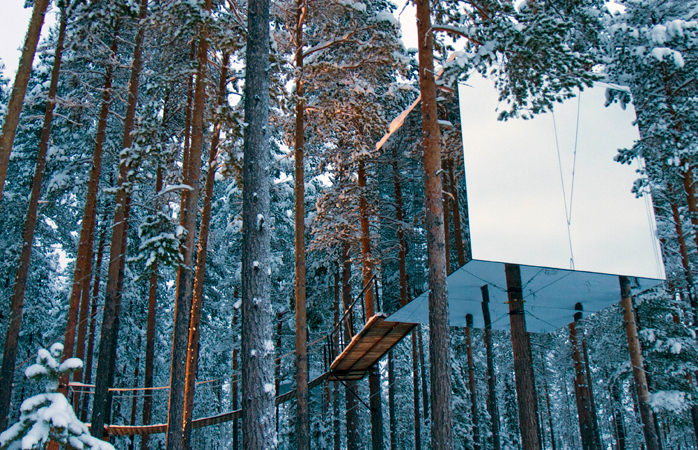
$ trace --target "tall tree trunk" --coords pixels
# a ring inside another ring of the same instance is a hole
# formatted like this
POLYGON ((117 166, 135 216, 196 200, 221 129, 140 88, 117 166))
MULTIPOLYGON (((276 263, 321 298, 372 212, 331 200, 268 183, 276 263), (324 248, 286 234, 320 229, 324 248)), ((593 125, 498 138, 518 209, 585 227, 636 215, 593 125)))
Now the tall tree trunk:
POLYGON ((454 160, 449 159, 448 163, 448 168, 451 190, 453 197, 453 211, 454 233, 458 263, 458 267, 462 267, 466 262, 465 251, 465 247, 463 239, 461 218, 460 211, 460 205, 456 180, 454 170, 454 160))
POLYGON ((251 0, 248 4, 248 30, 246 51, 245 116, 244 156, 243 169, 242 297, 242 390, 243 448, 264 450, 274 448, 273 417, 274 396, 273 381, 274 347, 268 344, 272 331, 272 308, 269 294, 271 278, 270 256, 270 216, 269 195, 271 174, 269 170, 270 152, 267 130, 269 122, 269 82, 268 78, 269 38, 269 0, 251 0))
POLYGON ((575 395, 579 420, 580 435, 582 443, 583 450, 596 450, 596 444, 594 439, 591 412, 591 405, 588 396, 588 388, 586 384, 585 372, 583 363, 581 359, 581 346, 578 335, 576 323, 581 317, 581 313, 576 313, 574 322, 570 323, 570 340, 572 347, 572 353, 574 365, 575 379, 575 395))
MULTIPOLYGON (((232 354, 232 372, 233 370, 231 387, 232 393, 232 407, 234 411, 238 409, 239 405, 238 400, 238 388, 239 372, 238 359, 239 349, 234 347, 232 354)), ((239 423, 237 418, 233 419, 232 430, 232 450, 239 450, 239 423)), ((233 315, 233 328, 234 334, 238 321, 238 309, 235 309, 233 315)), ((237 298, 236 294, 233 298, 237 298)), ((235 336, 239 336, 239 332, 238 334, 235 336)))
POLYGON ((616 435, 616 450, 626 450, 626 440, 624 424, 624 419, 622 413, 622 402, 619 389, 617 385, 618 381, 614 379, 609 388, 610 393, 613 416, 614 427, 616 435))
MULTIPOLYGON (((204 189, 203 206, 201 216, 192 303, 191 308, 187 355, 184 400, 183 427, 184 431, 182 447, 187 450, 190 446, 192 424, 191 424, 195 389, 195 385, 198 362, 201 312, 203 300, 203 287, 205 279, 205 271, 207 256, 207 247, 210 229, 210 223, 214 184, 217 167, 216 163, 220 138, 221 124, 219 120, 215 125, 209 153, 208 166, 204 189)), ((229 59, 229 53, 224 52, 220 72, 217 103, 219 108, 223 106, 227 100, 227 83, 229 59)))
POLYGON ((424 353, 423 336, 421 325, 417 325, 417 330, 418 340, 419 360, 421 375, 422 394, 423 408, 423 415, 426 423, 429 417, 429 394, 427 386, 426 366, 425 361, 424 353))
POLYGON ((530 345, 527 337, 520 269, 517 264, 505 264, 511 328, 511 336, 513 347, 514 363, 519 420, 523 446, 527 450, 541 450, 535 383, 530 345))
MULTIPOLYGON (((97 257, 94 271, 95 273, 91 298, 92 300, 90 315, 90 330, 88 338, 84 369, 83 384, 91 384, 93 359, 97 317, 97 303, 99 294, 101 278, 101 268, 103 259, 107 230, 106 222, 107 210, 105 206, 103 226, 98 246, 97 257)), ((82 404, 80 417, 82 422, 87 422, 89 396, 85 395, 82 400, 82 404)))
POLYGON ((412 330, 412 347, 413 391, 414 427, 414 438, 415 450, 421 450, 421 429, 419 397, 419 367, 418 352, 417 348, 418 344, 417 335, 418 330, 412 330))
MULTIPOLYGON (((183 207, 180 222, 187 232, 181 247, 182 263, 177 273, 177 282, 171 365, 171 375, 168 413, 167 450, 189 449, 189 440, 185 436, 186 402, 185 398, 187 379, 187 375, 196 372, 196 364, 189 368, 188 357, 193 355, 197 350, 196 345, 188 345, 190 335, 195 271, 194 264, 197 215, 200 190, 201 158, 203 145, 204 117, 206 106, 206 81, 208 69, 208 27, 203 23, 199 32, 197 54, 197 66, 191 125, 191 143, 188 154, 188 163, 185 172, 185 183, 190 188, 182 192, 183 207)), ((212 8, 212 0, 205 0, 204 10, 210 12, 212 8)), ((194 332, 198 333, 198 323, 194 332)), ((195 383, 191 381, 192 389, 195 383)))
MULTIPOLYGON (((33 61, 45 16, 50 0, 36 0, 34 5, 19 63, 8 105, 0 138, 0 201, 1 203, 11 153, 27 88, 31 73, 33 61)), ((5 430, 7 413, 0 408, 0 428, 5 430)), ((3 386, 0 390, 4 392, 7 389, 3 386)))
POLYGON ((397 417, 395 407, 395 390, 394 386, 395 380, 395 374, 393 350, 390 350, 388 357, 388 381, 389 389, 388 387, 389 415, 390 437, 390 449, 392 450, 397 449, 397 417))
POLYGON ((297 396, 295 432, 297 450, 310 450, 310 427, 308 397, 308 366, 307 341, 306 284, 305 246, 305 212, 304 203, 305 199, 304 154, 304 112, 305 104, 304 100, 303 53, 303 29, 307 8, 307 0, 296 0, 296 7, 297 11, 295 35, 296 51, 295 59, 296 67, 296 100, 295 123, 295 171, 294 175, 295 203, 295 341, 296 390, 297 396))
POLYGON ((473 450, 480 450, 481 446, 479 428, 478 412, 476 394, 476 383, 473 357, 472 340, 473 316, 470 314, 466 314, 466 322, 465 335, 467 351, 468 376, 471 405, 471 412, 473 428, 473 450))
MULTIPOLYGON (((283 313, 277 311, 276 318, 276 348, 279 356, 275 360, 274 378, 275 382, 275 390, 279 396, 281 377, 281 338, 283 330, 283 313)), ((279 438, 279 406, 278 403, 275 407, 275 428, 276 438, 279 438)))
MULTIPOLYGON (((335 382, 333 391, 333 436, 334 450, 340 450, 341 445, 340 420, 339 413, 340 415, 340 387, 339 383, 335 382)), ((334 276, 334 324, 338 324, 340 317, 340 277, 339 268, 338 266, 334 276)), ((337 356, 339 348, 339 332, 335 332, 332 337, 333 354, 337 356)))
MULTIPOLYGON (((345 391, 347 443, 346 446, 347 450, 358 450, 358 425, 358 413, 357 409, 358 405, 356 400, 351 392, 356 392, 356 381, 347 381, 345 391)), ((342 300, 345 313, 349 308, 352 302, 351 293, 351 272, 350 245, 346 240, 342 244, 342 252, 341 256, 342 260, 342 300)), ((353 313, 350 312, 347 317, 345 334, 345 344, 351 340, 353 333, 353 328, 351 324, 353 313)))
POLYGON ((586 383, 588 394, 587 393, 590 403, 590 410, 592 422, 591 421, 593 435, 595 444, 598 449, 601 450, 602 446, 600 432, 596 410, 595 400, 594 396, 588 352, 586 343, 583 338, 581 343, 582 347, 582 351, 584 360, 586 376, 586 383))
MULTIPOLYGON (((149 279, 148 312, 147 314, 146 337, 145 365, 144 374, 144 394, 142 414, 142 425, 150 425, 152 414, 153 392, 149 388, 153 387, 154 368, 155 329, 156 325, 157 303, 158 275, 158 263, 156 260, 151 267, 151 273, 149 279)), ((162 189, 163 179, 162 167, 160 165, 157 170, 155 191, 159 193, 162 189)), ((146 434, 141 436, 141 442, 140 446, 141 450, 147 450, 149 441, 150 435, 146 434)), ((167 105, 163 114, 163 122, 167 116, 167 105)))
POLYGON ((548 419, 548 423, 550 430, 551 444, 552 450, 556 450, 556 443, 551 410, 550 401, 550 397, 548 389, 547 377, 544 374, 544 388, 546 399, 547 415, 548 419))
POLYGON ((643 426, 643 432, 645 439, 645 444, 648 450, 657 450, 660 448, 654 425, 655 421, 649 401, 650 399, 648 385, 644 368, 644 365, 631 297, 631 291, 630 278, 620 275, 619 280, 621 292, 621 305, 624 311, 624 319, 635 386, 637 391, 638 407, 643 426))
MULTIPOLYGON (((445 248, 444 246, 446 265, 446 274, 450 275, 452 271, 451 268, 451 259, 450 229, 449 223, 450 219, 450 209, 451 203, 449 197, 450 190, 448 174, 446 171, 444 179, 442 177, 442 184, 444 193, 443 196, 443 212, 444 236, 445 248)), ((448 164, 443 159, 442 163, 447 171, 448 164)))
POLYGON ((452 406, 451 397, 449 315, 446 268, 442 197, 440 131, 438 122, 433 57, 433 35, 431 29, 431 15, 430 2, 426 0, 416 0, 417 18, 419 69, 419 81, 422 100, 422 118, 426 219, 428 280, 429 292, 429 344, 431 375, 431 400, 432 406, 431 429, 432 450, 452 449, 452 406))
MULTIPOLYGON (((9 325, 6 334, 2 365, 0 369, 0 429, 6 429, 10 408, 16 360, 18 341, 21 325, 24 301, 33 245, 33 239, 38 216, 38 208, 45 167, 47 151, 56 99, 57 88, 60 72, 61 58, 66 25, 66 12, 64 7, 61 14, 59 34, 56 44, 54 60, 40 141, 37 153, 37 159, 23 232, 22 247, 16 274, 11 304, 11 312, 9 325)), ((25 47, 20 64, 25 63, 24 58, 31 40, 32 27, 38 8, 43 8, 40 18, 42 22, 47 1, 42 6, 38 0, 35 5, 25 47)), ((12 109, 5 118, 5 127, 3 127, 3 142, 11 137, 7 133, 12 133, 11 139, 13 140, 15 131, 7 128, 12 109)), ((21 89, 20 72, 18 71, 9 107, 11 108, 16 89, 21 89)), ((8 156, 12 146, 12 140, 6 147, 8 156)), ((27 79, 31 70, 31 59, 27 75, 27 79)), ((42 23, 38 23, 38 33, 42 23)), ((0 184, 0 197, 2 193, 2 188, 0 184)), ((34 51, 30 52, 32 59, 34 51)), ((19 71, 23 69, 21 65, 19 71)))
POLYGON ((492 340, 492 326, 489 308, 489 294, 488 285, 481 286, 482 300, 482 308, 484 323, 484 334, 483 338, 486 350, 487 379, 488 385, 488 399, 487 406, 490 417, 493 449, 500 450, 500 426, 496 395, 496 378, 494 366, 494 360, 492 340))
MULTIPOLYGON (((101 104, 91 168, 86 195, 74 272, 73 282, 71 290, 64 343, 63 359, 67 359, 73 356, 73 351, 80 300, 85 278, 89 278, 89 274, 92 262, 91 257, 93 242, 93 238, 97 209, 97 201, 104 143, 106 138, 106 131, 107 121, 111 104, 111 93, 113 78, 113 64, 107 64, 101 104)), ((110 53, 112 57, 116 55, 118 48, 118 31, 121 23, 117 20, 114 26, 114 37, 111 44, 110 53)), ((62 384, 66 383, 68 375, 62 379, 62 384)))
MULTIPOLYGON (((108 274, 96 375, 91 427, 91 435, 101 439, 104 430, 105 420, 109 417, 111 398, 108 391, 113 376, 118 336, 118 320, 127 246, 127 235, 130 206, 129 168, 127 159, 122 158, 119 165, 119 174, 111 242, 108 274)), ((139 76, 142 64, 142 51, 145 29, 141 22, 136 37, 128 89, 128 100, 124 123, 123 149, 132 147, 132 132, 134 127, 139 85, 139 76)), ((147 0, 141 0, 139 12, 139 21, 143 22, 147 14, 147 0)))
MULTIPOLYGON (((370 284, 373 277, 373 270, 371 256, 370 227, 366 186, 367 181, 364 158, 358 161, 358 185, 360 194, 359 203, 361 233, 363 286, 370 284)), ((383 436, 382 415, 380 391, 380 373, 374 366, 369 372, 369 387, 370 399, 369 403, 371 412, 372 446, 373 450, 381 450, 383 446, 383 436)), ((364 298, 365 315, 367 320, 376 314, 376 308, 373 285, 365 289, 364 298)))
MULTIPOLYGON (((137 397, 134 390, 131 403, 130 426, 136 426, 137 404, 137 397)), ((139 383, 139 372, 140 358, 141 357, 137 356, 135 362, 134 375, 133 384, 133 388, 136 389, 139 383)), ((129 450, 135 450, 135 435, 130 437, 129 450)), ((137 349, 140 351, 141 337, 139 336, 137 349)))

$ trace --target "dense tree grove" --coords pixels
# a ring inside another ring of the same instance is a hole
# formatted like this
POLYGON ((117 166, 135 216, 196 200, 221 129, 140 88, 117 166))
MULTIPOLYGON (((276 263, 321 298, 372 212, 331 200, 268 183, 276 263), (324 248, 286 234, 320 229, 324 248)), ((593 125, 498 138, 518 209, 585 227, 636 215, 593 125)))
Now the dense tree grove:
POLYGON ((11 83, 0 61, 0 334, 3 346, 0 374, 0 432, 0 448, 6 448, 45 417, 37 412, 51 402, 70 403, 69 426, 55 422, 36 445, 70 445, 70 438, 90 448, 109 448, 100 437, 119 448, 216 449, 220 448, 449 449, 698 449, 698 292, 694 283, 698 262, 698 1, 690 0, 504 0, 417 0, 419 49, 402 44, 400 21, 415 21, 389 0, 108 0, 36 0, 19 71, 11 83), (659 288, 593 315, 578 315, 570 326, 545 335, 527 335, 514 352, 510 332, 448 327, 446 277, 471 259, 457 84, 476 72, 494 80, 504 105, 501 120, 520 120, 544 113, 598 81, 608 82, 607 102, 634 106, 640 138, 630 149, 618 149, 617 163, 644 162, 633 192, 652 197, 668 280, 659 288), (392 313, 424 291, 430 291, 430 325, 417 327, 361 380, 338 381, 326 376, 332 357, 375 313, 392 313), (522 410, 518 351, 528 346, 535 387, 522 410), (637 325, 643 367, 632 367, 627 335, 628 313, 637 325), (58 21, 36 45, 47 4, 58 11, 58 21), (29 380, 47 372, 51 387, 45 393, 29 380), (531 406, 538 429, 520 425, 531 406), (116 426, 149 427, 120 436, 116 426), (638 386, 637 371, 644 373, 649 397, 638 386))

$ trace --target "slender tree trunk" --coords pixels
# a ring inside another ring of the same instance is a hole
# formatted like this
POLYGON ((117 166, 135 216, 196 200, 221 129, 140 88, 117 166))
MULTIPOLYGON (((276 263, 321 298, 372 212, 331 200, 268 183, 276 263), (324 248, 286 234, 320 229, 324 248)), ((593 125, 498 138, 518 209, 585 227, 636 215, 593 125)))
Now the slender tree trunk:
POLYGON ((586 375, 586 382, 589 400, 591 409, 590 410, 592 422, 591 422, 595 445, 600 450, 602 449, 600 432, 596 410, 596 407, 593 389, 593 384, 592 380, 588 352, 586 342, 582 338, 582 351, 584 360, 586 375))
POLYGON ((412 330, 412 353, 413 385, 413 398, 414 420, 414 438, 415 450, 421 450, 421 429, 419 397, 419 363, 417 346, 419 345, 417 339, 417 330, 412 330))
MULTIPOLYGON (((234 411, 238 409, 239 405, 238 400, 238 386, 239 372, 238 359, 239 349, 234 347, 232 354, 232 370, 233 370, 231 387, 232 393, 232 407, 234 411)), ((237 418, 233 420, 232 435, 233 450, 239 450, 239 423, 237 418)), ((238 310, 235 308, 233 315, 233 330, 236 329, 238 321, 238 310)), ((233 296, 237 299, 237 294, 233 296)))
POLYGON ((461 267, 466 264, 465 247, 463 239, 458 190, 454 170, 454 163, 452 159, 450 159, 448 168, 451 190, 453 197, 453 211, 454 233, 458 262, 458 266, 461 267))
POLYGON ((269 258, 270 247, 269 196, 271 174, 269 170, 270 152, 267 130, 269 122, 269 82, 268 78, 269 38, 269 0, 251 0, 248 4, 248 29, 246 53, 245 114, 244 158, 243 167, 242 298, 242 391, 243 445, 244 449, 257 449, 264 450, 274 448, 273 417, 274 394, 273 381, 274 347, 268 344, 272 331, 272 309, 269 295, 271 270, 269 258))
MULTIPOLYGON (((100 112, 97 127, 92 163, 86 196, 73 279, 71 290, 64 343, 63 359, 72 358, 75 341, 76 327, 81 294, 84 284, 84 279, 88 278, 92 262, 91 255, 93 244, 93 237, 97 208, 97 199, 101 169, 103 148, 106 137, 106 131, 107 121, 111 104, 111 93, 113 78, 113 64, 108 64, 106 70, 100 112)), ((118 32, 120 25, 118 19, 114 26, 114 37, 111 44, 110 52, 111 56, 115 56, 118 49, 118 32)), ((63 378, 62 385, 68 380, 68 374, 63 378)))
MULTIPOLYGON (((133 396, 131 400, 131 405, 130 426, 136 426, 137 404, 137 396, 135 395, 136 391, 133 391, 133 396)), ((140 357, 137 356, 135 362, 133 388, 137 388, 139 383, 139 373, 140 357)), ((135 450, 135 435, 130 437, 129 450, 135 450)), ((139 335, 138 344, 138 349, 140 351, 141 339, 139 335)))
POLYGON ((637 392, 639 411, 643 426, 643 432, 645 439, 645 444, 648 450, 657 450, 660 448, 654 425, 655 421, 649 401, 649 390, 645 372, 644 365, 632 302, 631 293, 630 278, 621 275, 619 279, 621 291, 621 305, 624 311, 624 319, 635 385, 637 392))
POLYGON ((626 440, 623 415, 622 414, 622 402, 619 389, 618 388, 616 379, 609 387, 611 399, 614 427, 616 434, 616 450, 626 450, 626 440))
MULTIPOLYGON (((99 294, 101 278, 101 269, 103 258, 107 231, 106 222, 107 210, 105 206, 104 218, 103 223, 105 224, 101 233, 98 248, 94 272, 95 272, 92 295, 92 302, 90 316, 90 330, 88 338, 87 346, 84 369, 84 373, 83 384, 90 384, 92 379, 92 370, 97 317, 97 303, 99 294)), ((89 395, 83 396, 80 419, 83 423, 87 421, 89 395)))
POLYGON ((488 385, 488 399, 487 406, 490 417, 493 449, 500 450, 500 426, 496 395, 496 378, 494 366, 494 360, 492 340, 492 326, 489 308, 489 294, 488 285, 481 286, 482 298, 482 308, 484 323, 484 334, 483 338, 486 350, 487 379, 488 385))
MULTIPOLYGON (((91 435, 101 439, 104 430, 105 420, 109 418, 111 398, 108 391, 113 376, 118 336, 118 320, 127 246, 127 235, 130 204, 129 168, 126 159, 122 158, 119 165, 119 175, 109 260, 109 265, 99 349, 91 425, 91 435)), ((142 64, 142 50, 145 30, 142 23, 137 31, 128 88, 128 100, 124 124, 123 149, 130 148, 132 144, 131 133, 134 127, 139 85, 139 76, 142 64)), ((147 14, 147 0, 141 0, 138 20, 143 21, 147 14)))
MULTIPOLYGON (((276 348, 279 356, 275 360, 275 369, 274 373, 275 387, 277 394, 280 392, 281 372, 281 345, 282 325, 283 313, 277 311, 276 318, 276 348)), ((276 438, 279 438, 279 406, 277 403, 275 414, 275 428, 276 438)))
POLYGON ((294 175, 295 201, 295 315, 296 319, 295 330, 295 345, 296 387, 297 397, 295 430, 296 434, 296 445, 298 450, 310 450, 310 427, 308 397, 308 366, 307 341, 306 286, 305 246, 305 212, 304 203, 305 199, 304 154, 304 112, 303 41, 303 29, 307 8, 307 0, 296 0, 297 16, 295 33, 296 53, 295 57, 296 69, 296 100, 295 123, 295 171, 294 175))
POLYGON ((431 430, 431 448, 435 450, 453 448, 452 429, 452 404, 451 399, 449 315, 446 273, 447 265, 445 250, 442 197, 440 131, 438 122, 433 57, 433 35, 431 31, 431 15, 430 2, 426 0, 416 0, 417 17, 419 70, 419 80, 422 99, 422 124, 423 136, 426 221, 429 299, 429 327, 430 339, 429 344, 431 375, 431 399, 432 407, 431 430))
MULTIPOLYGON (((45 16, 50 0, 36 0, 34 5, 19 63, 8 105, 0 138, 0 203, 2 199, 4 187, 7 174, 11 151, 13 146, 20 115, 22 110, 25 96, 32 69, 33 61, 45 16)), ((0 428, 4 430, 6 426, 6 418, 7 414, 4 410, 0 410, 0 428)), ((6 387, 2 386, 0 391, 6 391, 6 387)))
POLYGON ((472 338, 473 316, 469 314, 466 317, 466 322, 465 335, 467 351, 467 356, 468 374, 471 405, 471 412, 473 428, 473 450, 480 450, 481 446, 479 428, 478 412, 476 394, 477 390, 474 367, 472 343, 472 338))
MULTIPOLYGON (((61 14, 59 34, 57 41, 46 107, 29 202, 23 232, 22 248, 16 273, 11 305, 10 322, 6 333, 2 365, 0 369, 0 429, 6 430, 10 409, 19 335, 21 327, 24 300, 33 244, 33 240, 38 214, 38 208, 46 160, 47 151, 56 99, 57 88, 60 72, 61 57, 66 25, 66 13, 64 8, 61 14)), ((36 45, 34 42, 28 68, 23 68, 21 64, 27 64, 25 57, 34 40, 33 35, 34 27, 39 34, 48 1, 36 1, 19 69, 16 77, 8 112, 4 124, 0 150, 7 149, 7 159, 2 152, 3 161, 1 167, 0 200, 11 149, 17 124, 16 122, 13 129, 9 121, 18 119, 27 83, 19 77, 22 70, 26 71, 27 81, 31 70, 31 63, 36 45), (22 90, 16 119, 12 117, 13 100, 18 90, 22 90), (37 29, 35 21, 39 21, 37 29), (24 91, 20 86, 24 83, 24 91)))
MULTIPOLYGON (((220 120, 214 127, 208 161, 208 168, 204 188, 203 207, 201 216, 192 303, 191 308, 187 356, 184 397, 183 442, 182 447, 187 450, 190 446, 192 425, 191 421, 193 409, 196 376, 198 365, 198 358, 201 312, 203 300, 203 289, 207 256, 207 248, 210 229, 210 223, 214 184, 217 167, 216 161, 218 153, 221 125, 220 120)), ((227 100, 227 91, 226 87, 228 73, 229 55, 226 51, 223 55, 219 82, 217 104, 221 108, 227 100)))
MULTIPOLYGON (((185 397, 186 393, 187 375, 195 376, 196 364, 190 365, 189 357, 196 357, 197 347, 189 342, 191 328, 198 334, 198 325, 191 325, 195 270, 194 265, 197 216, 200 187, 201 161, 204 127, 204 115, 206 107, 206 81, 208 69, 208 27, 203 23, 199 32, 197 55, 197 67, 191 123, 191 143, 188 154, 188 163, 185 172, 185 183, 190 187, 182 195, 183 208, 181 214, 181 224, 187 232, 181 248, 182 264, 177 273, 177 283, 171 364, 170 394, 168 411, 167 450, 189 449, 189 436, 185 436, 187 410, 185 397)), ((212 8, 212 0, 206 0, 204 7, 205 11, 210 12, 212 8)), ((190 381, 193 390, 194 381, 190 381)))
MULTIPOLYGON (((333 396, 333 436, 334 450, 340 450, 341 445, 340 420, 340 393, 339 395, 340 387, 339 383, 335 382, 334 385, 333 396)), ((340 279, 339 266, 334 275, 334 324, 338 324, 340 317, 340 279)), ((339 346, 339 332, 333 333, 333 339, 332 343, 334 356, 338 354, 339 346)))
POLYGON ((547 377, 544 377, 544 388, 546 399, 547 415, 548 419, 548 423, 550 430, 551 444, 552 450, 556 450, 556 443, 554 430, 551 411, 550 401, 550 397, 548 389, 547 377))
MULTIPOLYGON (((357 402, 353 395, 349 390, 356 392, 356 381, 347 381, 345 391, 347 443, 346 446, 347 450, 358 450, 358 425, 359 427, 358 419, 357 402)), ((349 255, 350 249, 350 244, 345 241, 342 244, 342 299, 344 311, 348 310, 352 302, 351 293, 351 260, 349 255)), ((349 313, 347 320, 345 333, 345 344, 352 338, 353 332, 353 328, 351 324, 353 314, 349 313)))
POLYGON ((390 437, 390 449, 392 450, 397 449, 397 419, 395 407, 395 387, 394 389, 395 378, 394 359, 393 350, 390 350, 388 357, 388 381, 389 415, 390 437))
POLYGON ((580 435, 582 443, 583 450, 596 450, 596 446, 594 441, 590 401, 588 397, 588 392, 585 375, 584 366, 581 359, 581 346, 577 331, 576 323, 579 318, 575 314, 575 321, 570 324, 570 340, 572 347, 572 353, 574 365, 575 379, 575 395, 579 420, 580 435))
POLYGON ((426 423, 429 417, 429 392, 427 386, 426 366, 425 361, 424 353, 423 336, 421 325, 417 326, 418 343, 419 357, 419 361, 421 373, 422 394, 423 408, 423 415, 426 423))
MULTIPOLYGON (((157 303, 158 275, 158 263, 156 260, 151 267, 151 273, 149 279, 148 312, 147 314, 146 337, 145 367, 144 374, 144 396, 142 414, 142 425, 150 425, 152 414, 153 392, 147 389, 153 387, 154 368, 155 329, 156 325, 157 303)), ((162 167, 159 166, 157 170, 155 191, 159 193, 162 189, 163 179, 162 167)), ((149 442, 150 435, 146 434, 141 436, 140 446, 141 450, 147 450, 149 442)), ((163 122, 167 116, 167 107, 163 115, 163 122)))
MULTIPOLYGON (((367 180, 364 160, 360 159, 358 163, 358 185, 360 193, 359 202, 360 221, 361 231, 363 287, 370 283, 373 277, 373 270, 371 256, 370 229, 368 206, 368 200, 366 194, 366 186, 367 180)), ((369 387, 370 399, 369 403, 371 412, 372 446, 373 450, 381 450, 383 446, 382 405, 380 398, 380 373, 374 366, 369 372, 369 387)), ((367 320, 376 314, 376 307, 373 287, 369 287, 364 294, 365 315, 367 320)))
POLYGON ((532 363, 532 356, 526 330, 520 269, 517 264, 505 264, 511 328, 511 336, 513 348, 519 421, 523 446, 527 450, 541 450, 539 429, 535 382, 532 363))

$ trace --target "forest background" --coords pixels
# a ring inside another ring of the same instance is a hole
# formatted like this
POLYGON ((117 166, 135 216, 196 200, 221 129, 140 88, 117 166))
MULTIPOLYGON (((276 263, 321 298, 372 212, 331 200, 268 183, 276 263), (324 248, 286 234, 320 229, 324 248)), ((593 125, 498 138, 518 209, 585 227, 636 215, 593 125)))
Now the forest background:
MULTIPOLYGON (((0 330, 5 337, 0 385, 0 429, 16 421, 19 402, 37 391, 22 375, 38 349, 65 340, 67 355, 85 359, 85 369, 73 374, 73 381, 95 386, 94 396, 74 387, 69 396, 84 421, 135 425, 166 422, 176 394, 181 396, 183 422, 239 408, 242 278, 243 133, 249 123, 242 117, 245 74, 246 2, 116 1, 106 2, 59 2, 61 19, 39 46, 13 141, 2 149, 0 299, 12 307, 1 309, 0 330), (110 388, 171 386, 172 392, 106 391, 110 388), (54 61, 61 38, 64 49, 59 72, 54 61)), ((270 393, 287 391, 297 382, 298 316, 298 239, 296 230, 303 229, 307 344, 326 335, 348 303, 376 273, 373 291, 380 309, 389 312, 427 288, 425 201, 420 115, 408 115, 404 126, 381 149, 374 146, 395 118, 419 96, 417 60, 400 42, 395 6, 387 2, 328 1, 272 3, 269 66, 270 216, 256 219, 269 225, 270 317, 259 345, 268 353, 270 393), (300 143, 303 196, 297 196, 300 143)), ((648 164, 634 187, 638 195, 652 192, 669 282, 636 304, 658 438, 669 448, 694 448, 698 422, 693 379, 696 369, 694 277, 698 220, 694 189, 698 85, 696 78, 696 1, 623 1, 624 14, 612 14, 601 1, 559 2, 433 2, 434 57, 443 70, 437 99, 443 174, 447 273, 466 262, 468 234, 458 103, 453 86, 475 70, 496 80, 507 109, 503 119, 541 113, 599 79, 628 87, 609 91, 608 100, 635 104, 641 138, 632 149, 619 149, 619 163, 642 157, 648 164)), ((368 447, 414 448, 431 438, 429 341, 420 329, 393 351, 374 376, 380 384, 359 382, 354 389, 386 418, 379 424, 337 383, 308 394, 308 441, 317 448, 368 447)), ((619 307, 583 319, 580 325, 588 351, 588 372, 596 397, 600 442, 637 448, 644 439, 619 307)), ((494 333, 498 425, 490 408, 470 409, 471 398, 488 398, 487 384, 469 384, 463 330, 452 329, 449 362, 453 387, 453 447, 520 446, 511 344, 507 333, 494 333)), ((573 367, 568 330, 531 338, 541 415, 541 440, 551 448, 580 448, 578 417, 570 403, 573 367)), ((219 448, 239 445, 238 423, 184 431, 184 447, 219 448)), ((297 447, 297 407, 287 404, 274 408, 270 430, 281 449, 297 447)), ((0 79, 4 144, 11 124, 10 82, 0 79)), ((118 447, 164 447, 164 434, 148 438, 115 438, 118 447)), ((474 331, 476 379, 485 380, 486 357, 478 331, 474 331)), ((305 382, 322 373, 323 359, 311 346, 305 382)))

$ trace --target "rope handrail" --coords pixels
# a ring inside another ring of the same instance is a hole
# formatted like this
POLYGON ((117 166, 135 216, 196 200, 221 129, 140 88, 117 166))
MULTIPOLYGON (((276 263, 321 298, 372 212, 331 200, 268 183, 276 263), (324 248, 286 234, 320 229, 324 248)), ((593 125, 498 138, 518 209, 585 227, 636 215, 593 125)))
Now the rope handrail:
POLYGON ((352 303, 346 310, 342 316, 329 334, 329 335, 333 335, 349 313, 353 310, 353 308, 359 299, 361 299, 366 291, 370 286, 376 276, 375 272, 370 280, 366 284, 362 290, 352 303))

